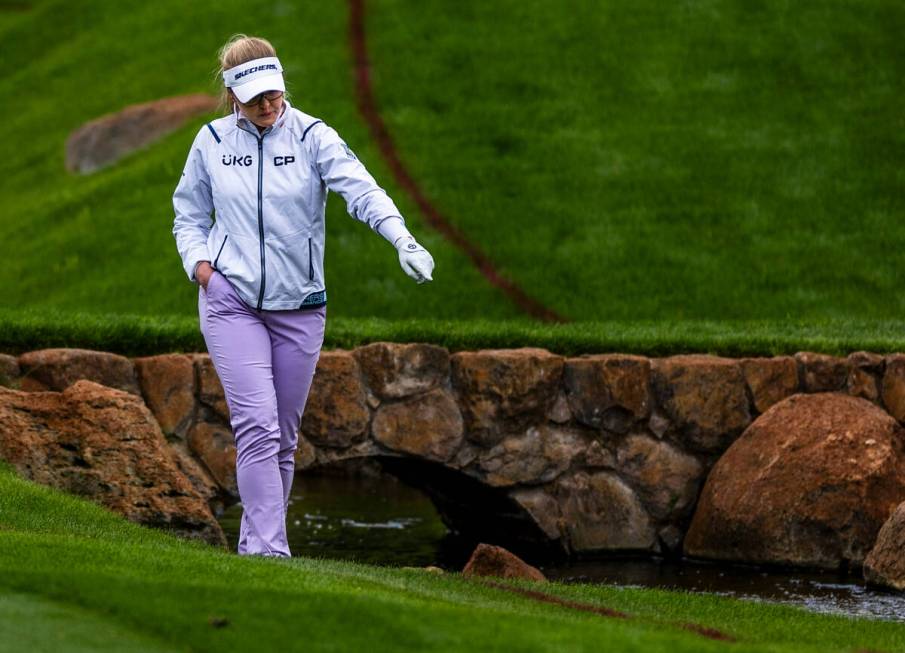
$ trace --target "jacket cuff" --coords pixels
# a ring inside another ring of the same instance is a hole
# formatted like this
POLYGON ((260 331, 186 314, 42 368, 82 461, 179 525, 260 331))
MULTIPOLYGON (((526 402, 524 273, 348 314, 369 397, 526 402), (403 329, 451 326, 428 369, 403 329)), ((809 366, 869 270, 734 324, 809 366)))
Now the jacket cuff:
POLYGON ((405 226, 403 219, 399 216, 391 216, 383 219, 378 225, 377 228, 378 233, 395 246, 398 239, 404 236, 412 236, 405 226))
POLYGON ((200 262, 205 261, 210 262, 210 258, 206 248, 206 247, 190 253, 186 258, 186 263, 184 267, 186 273, 190 281, 197 283, 194 275, 195 269, 200 262))

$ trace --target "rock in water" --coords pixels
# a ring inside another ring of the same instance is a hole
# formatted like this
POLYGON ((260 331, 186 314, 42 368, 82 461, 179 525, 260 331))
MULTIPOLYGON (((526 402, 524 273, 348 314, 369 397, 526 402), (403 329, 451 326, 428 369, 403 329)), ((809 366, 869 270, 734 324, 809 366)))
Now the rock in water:
POLYGON ((718 461, 708 477, 684 545, 686 555, 703 558, 826 568, 862 564, 880 529, 897 505, 905 499, 905 432, 895 419, 867 400, 836 393, 796 394, 774 405, 749 426, 718 461))
POLYGON ((864 565, 864 576, 867 581, 874 584, 883 585, 900 591, 905 590, 905 502, 902 502, 881 529, 874 547, 866 558, 864 565))
POLYGON ((490 576, 504 578, 523 578, 531 580, 546 581, 546 578, 540 570, 526 563, 518 557, 501 547, 483 543, 479 543, 462 572, 463 576, 490 576))

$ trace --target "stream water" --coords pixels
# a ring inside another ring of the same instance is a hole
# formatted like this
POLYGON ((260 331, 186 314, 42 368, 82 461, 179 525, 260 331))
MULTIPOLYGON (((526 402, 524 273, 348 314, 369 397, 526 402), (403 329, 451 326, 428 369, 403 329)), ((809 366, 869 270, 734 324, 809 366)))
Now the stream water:
MULTIPOLYGON (((293 555, 351 560, 378 565, 405 566, 435 565, 450 571, 461 571, 478 542, 446 529, 428 496, 387 474, 302 474, 295 477, 286 526, 293 555)), ((790 604, 814 611, 905 622, 905 595, 866 587, 859 576, 837 573, 810 573, 767 570, 755 567, 632 558, 592 560, 535 560, 523 555, 526 561, 539 568, 549 579, 564 582, 584 582, 705 592, 745 599, 790 604)), ((236 548, 241 508, 239 503, 226 510, 220 520, 232 551, 236 548)))

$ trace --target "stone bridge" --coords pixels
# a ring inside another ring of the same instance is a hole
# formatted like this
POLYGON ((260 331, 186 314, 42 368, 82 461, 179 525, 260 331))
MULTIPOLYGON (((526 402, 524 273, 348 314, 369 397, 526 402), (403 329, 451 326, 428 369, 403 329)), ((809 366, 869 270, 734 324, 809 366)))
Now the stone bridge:
MULTIPOLYGON (((373 458, 387 471, 428 493, 449 528, 512 547, 538 546, 570 554, 597 552, 679 552, 705 476, 721 454, 758 415, 780 400, 798 392, 842 391, 877 403, 900 421, 905 417, 905 355, 883 356, 862 352, 843 358, 810 353, 770 358, 733 359, 702 355, 655 358, 615 354, 566 357, 535 348, 450 352, 438 345, 376 343, 349 350, 322 351, 301 427, 297 464, 300 472, 354 458, 373 458)), ((109 353, 72 349, 53 349, 0 357, 0 383, 23 391, 62 390, 82 377, 143 398, 176 456, 200 463, 188 477, 215 513, 236 500, 235 453, 223 391, 208 354, 169 354, 131 359, 109 353)))

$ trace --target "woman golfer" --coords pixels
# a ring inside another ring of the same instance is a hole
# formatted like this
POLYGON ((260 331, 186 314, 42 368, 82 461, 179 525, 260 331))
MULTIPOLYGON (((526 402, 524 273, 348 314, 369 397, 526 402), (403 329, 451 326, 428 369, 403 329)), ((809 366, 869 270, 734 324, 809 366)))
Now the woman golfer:
POLYGON ((224 389, 237 450, 237 482, 243 508, 238 553, 290 557, 285 524, 300 423, 324 337, 327 298, 324 280, 325 210, 328 189, 341 194, 352 217, 363 222, 395 246, 403 270, 419 283, 432 280, 433 258, 408 232, 399 210, 333 128, 291 106, 286 99, 282 67, 269 41, 241 35, 232 38, 220 51, 224 103, 232 112, 202 127, 195 138, 173 197, 175 213, 173 232, 186 275, 199 285, 199 315, 202 334, 224 389))

